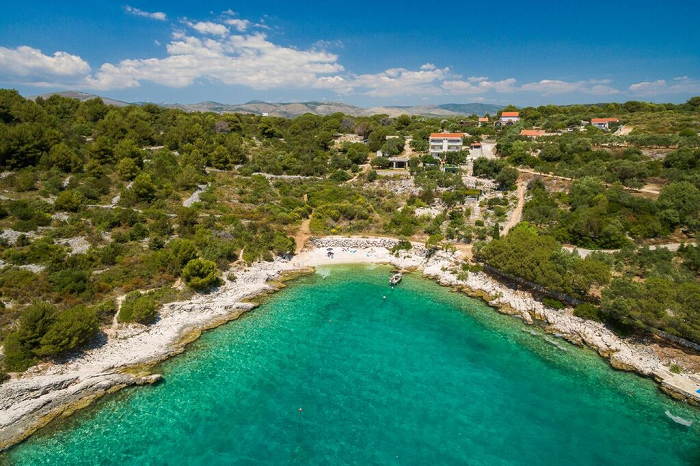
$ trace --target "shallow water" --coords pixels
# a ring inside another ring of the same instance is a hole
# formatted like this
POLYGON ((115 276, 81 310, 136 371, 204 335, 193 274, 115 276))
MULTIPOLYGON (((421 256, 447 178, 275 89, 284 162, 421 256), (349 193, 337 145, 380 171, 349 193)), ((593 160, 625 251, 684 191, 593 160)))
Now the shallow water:
POLYGON ((458 464, 462 465, 551 464, 588 465, 667 465, 700 464, 700 411, 666 398, 651 381, 612 369, 592 351, 579 349, 542 332, 496 312, 481 303, 409 274, 400 286, 392 290, 388 287, 389 268, 330 267, 301 279, 237 321, 207 333, 184 354, 162 365, 165 382, 153 387, 129 389, 106 398, 76 416, 45 430, 9 452, 2 460, 15 464, 209 464, 458 464), (694 422, 690 427, 678 425, 664 411, 694 422))

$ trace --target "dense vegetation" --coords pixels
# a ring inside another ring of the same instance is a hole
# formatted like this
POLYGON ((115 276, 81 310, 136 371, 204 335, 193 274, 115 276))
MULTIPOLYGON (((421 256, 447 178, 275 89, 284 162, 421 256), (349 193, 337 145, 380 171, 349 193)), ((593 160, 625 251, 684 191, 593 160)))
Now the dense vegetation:
POLYGON ((41 360, 72 353, 94 340, 101 327, 115 321, 148 325, 157 319, 160 305, 220 285, 232 264, 248 264, 294 253, 294 235, 306 221, 311 234, 388 234, 446 249, 475 242, 477 257, 508 273, 593 303, 576 310, 581 315, 635 327, 658 328, 699 342, 698 277, 700 258, 695 239, 700 223, 700 98, 681 105, 640 103, 531 107, 520 109, 522 120, 512 127, 477 126, 477 115, 442 120, 420 117, 306 115, 293 119, 236 114, 192 113, 150 105, 115 108, 95 99, 82 102, 57 96, 27 100, 14 91, 0 90, 0 260, 0 331, 7 370, 22 370, 41 360), (465 132, 464 142, 495 140, 497 158, 476 157, 472 174, 479 180, 492 179, 497 190, 482 189, 481 183, 465 185, 468 150, 441 155, 450 170, 441 171, 441 161, 426 153, 429 134, 436 131, 465 132), (515 206, 514 189, 523 169, 566 177, 564 181, 529 175, 523 223, 501 239, 500 230, 515 206), (625 135, 581 125, 581 120, 612 115, 634 130, 625 135), (408 145, 414 152, 407 172, 388 172, 388 158, 374 156, 377 150, 388 156, 399 155, 408 145), (561 249, 562 243, 594 249, 622 249, 614 254, 594 254, 584 259, 561 249), (645 250, 647 244, 674 241, 688 243, 677 252, 645 250), (535 141, 521 136, 521 128, 541 127, 551 133, 535 141), (660 194, 640 195, 639 188, 649 185, 660 194))

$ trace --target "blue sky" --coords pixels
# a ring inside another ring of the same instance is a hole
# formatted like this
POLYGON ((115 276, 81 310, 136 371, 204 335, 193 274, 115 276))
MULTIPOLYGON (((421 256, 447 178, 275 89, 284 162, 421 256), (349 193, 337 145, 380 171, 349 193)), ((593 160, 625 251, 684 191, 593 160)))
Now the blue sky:
POLYGON ((700 48, 695 30, 700 22, 700 1, 688 1, 528 2, 463 1, 442 6, 437 2, 385 1, 326 2, 296 1, 101 1, 26 1, 0 4, 0 86, 15 88, 27 95, 72 88, 122 100, 187 103, 210 100, 233 104, 256 99, 280 102, 316 100, 333 100, 364 106, 479 102, 524 105, 558 104, 637 100, 680 102, 700 93, 700 48))

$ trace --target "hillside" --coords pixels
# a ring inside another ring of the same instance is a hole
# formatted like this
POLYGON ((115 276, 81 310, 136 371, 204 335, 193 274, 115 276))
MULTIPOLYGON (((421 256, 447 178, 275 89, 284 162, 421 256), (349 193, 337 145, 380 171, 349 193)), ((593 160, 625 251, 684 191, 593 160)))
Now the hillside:
MULTIPOLYGON (((396 117, 402 114, 415 115, 420 115, 428 117, 449 117, 476 114, 482 116, 488 113, 494 114, 504 107, 491 104, 472 103, 460 104, 452 103, 437 105, 403 106, 380 106, 369 108, 364 108, 344 103, 320 101, 280 103, 273 103, 255 100, 242 104, 226 104, 213 101, 207 101, 191 104, 156 104, 163 107, 179 109, 189 112, 242 113, 261 115, 266 114, 277 117, 293 118, 307 113, 324 116, 340 113, 352 116, 369 116, 379 114, 386 114, 392 117, 396 117)), ((144 102, 129 103, 83 92, 73 91, 63 91, 43 94, 39 97, 47 98, 53 95, 58 95, 83 101, 98 97, 102 98, 105 104, 123 107, 131 104, 143 106, 144 102)), ((30 96, 29 99, 34 100, 40 96, 30 96)))
POLYGON ((86 101, 95 98, 100 97, 106 105, 110 105, 120 107, 131 105, 130 103, 118 100, 108 98, 88 93, 76 91, 63 91, 59 92, 55 92, 32 96, 26 97, 31 100, 36 100, 37 97, 41 97, 45 99, 50 97, 54 95, 58 95, 64 97, 77 99, 81 101, 86 101))

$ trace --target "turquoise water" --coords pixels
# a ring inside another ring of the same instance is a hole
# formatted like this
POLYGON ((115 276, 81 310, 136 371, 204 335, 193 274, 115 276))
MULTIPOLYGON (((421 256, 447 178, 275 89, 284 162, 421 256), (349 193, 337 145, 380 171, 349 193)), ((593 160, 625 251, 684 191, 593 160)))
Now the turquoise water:
POLYGON ((83 412, 36 435, 7 454, 3 461, 15 464, 85 465, 90 464, 216 465, 221 464, 327 464, 592 465, 665 465, 700 464, 700 411, 664 397, 651 381, 612 370, 599 356, 533 330, 513 318, 498 314, 481 303, 410 275, 394 291, 387 286, 388 268, 334 267, 300 279, 239 320, 205 334, 186 353, 162 365, 165 382, 153 387, 128 389, 104 399, 83 412), (665 416, 665 410, 696 422, 689 428, 678 425, 665 416))

